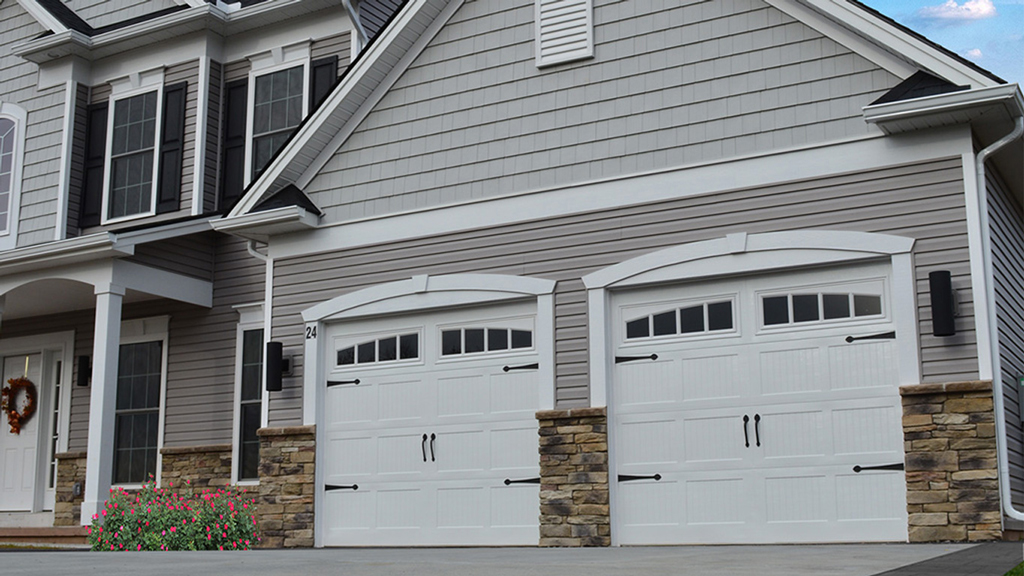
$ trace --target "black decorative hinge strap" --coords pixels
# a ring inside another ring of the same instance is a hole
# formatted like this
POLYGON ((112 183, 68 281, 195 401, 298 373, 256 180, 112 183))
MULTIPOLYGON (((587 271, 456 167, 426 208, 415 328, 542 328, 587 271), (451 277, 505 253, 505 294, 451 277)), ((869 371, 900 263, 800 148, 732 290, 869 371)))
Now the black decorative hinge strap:
POLYGON ((631 481, 652 479, 659 482, 662 477, 660 474, 655 474, 647 476, 641 475, 618 475, 617 480, 620 482, 626 482, 631 481))
POLYGON ((325 491, 344 490, 358 490, 359 488, 357 484, 349 485, 334 485, 327 484, 325 487, 325 491))
POLYGON ((896 339, 896 332, 894 331, 889 332, 865 336, 856 337, 854 336, 847 336, 844 340, 848 343, 850 343, 861 340, 896 339))
POLYGON ((339 386, 344 385, 359 385, 361 381, 358 378, 353 380, 349 380, 337 381, 327 380, 327 387, 339 386))
POLYGON ((658 354, 651 354, 646 356, 615 356, 615 364, 644 360, 658 360, 658 354))
POLYGON ((905 466, 904 463, 897 463, 895 464, 882 465, 872 466, 864 466, 864 467, 857 465, 852 468, 855 473, 860 473, 861 471, 878 470, 904 470, 905 466))
POLYGON ((537 477, 536 478, 520 479, 516 480, 512 480, 507 478, 503 481, 506 486, 513 484, 541 484, 541 478, 537 477))
POLYGON ((517 366, 504 366, 502 370, 506 372, 517 370, 535 370, 539 369, 539 363, 532 363, 534 364, 529 364, 517 366))

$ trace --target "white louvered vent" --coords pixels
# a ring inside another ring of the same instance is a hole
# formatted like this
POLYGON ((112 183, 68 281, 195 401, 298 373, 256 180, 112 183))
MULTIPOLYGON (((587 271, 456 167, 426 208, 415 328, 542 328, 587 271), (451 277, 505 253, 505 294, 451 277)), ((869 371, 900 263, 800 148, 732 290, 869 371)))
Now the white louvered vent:
POLYGON ((591 57, 593 53, 593 11, 592 0, 536 0, 536 66, 541 67, 591 57))

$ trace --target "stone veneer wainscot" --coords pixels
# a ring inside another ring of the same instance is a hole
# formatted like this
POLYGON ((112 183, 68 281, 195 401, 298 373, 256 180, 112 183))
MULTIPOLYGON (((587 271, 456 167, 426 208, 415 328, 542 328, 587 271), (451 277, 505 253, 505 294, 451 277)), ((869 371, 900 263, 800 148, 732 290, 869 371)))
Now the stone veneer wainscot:
POLYGON ((942 384, 925 384, 901 387, 909 524, 909 538, 911 542, 996 540, 1002 538, 999 489, 998 488, 992 382, 973 381, 942 384))
POLYGON ((204 489, 218 489, 231 485, 232 447, 229 443, 213 445, 182 447, 166 447, 161 449, 162 461, 161 484, 173 488, 185 498, 191 494, 199 493, 204 489))
POLYGON ((313 546, 314 514, 315 426, 297 426, 299 427, 263 428, 257 431, 261 443, 260 450, 258 516, 263 548, 293 548, 313 546))
POLYGON ((81 507, 84 497, 84 486, 86 474, 86 451, 81 451, 59 453, 54 456, 57 461, 57 478, 55 494, 54 517, 54 526, 79 526, 81 522, 81 507), (77 496, 74 493, 74 487, 76 483, 81 483, 81 490, 77 496))
POLYGON ((539 421, 541 485, 540 496, 540 547, 589 547, 610 546, 610 533, 607 426, 607 413, 605 408, 579 408, 581 409, 540 411, 535 415, 539 421))

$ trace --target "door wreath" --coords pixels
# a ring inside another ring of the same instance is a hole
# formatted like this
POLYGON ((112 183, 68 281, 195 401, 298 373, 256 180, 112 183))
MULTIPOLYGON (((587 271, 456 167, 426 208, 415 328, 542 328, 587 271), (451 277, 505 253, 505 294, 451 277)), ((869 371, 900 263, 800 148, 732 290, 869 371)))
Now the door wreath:
POLYGON ((6 415, 13 434, 20 434, 21 427, 30 420, 36 410, 38 396, 36 387, 31 381, 23 377, 8 379, 9 386, 4 388, 0 392, 2 399, 0 407, 6 415), (23 408, 19 411, 15 403, 19 390, 24 390, 27 402, 23 408))

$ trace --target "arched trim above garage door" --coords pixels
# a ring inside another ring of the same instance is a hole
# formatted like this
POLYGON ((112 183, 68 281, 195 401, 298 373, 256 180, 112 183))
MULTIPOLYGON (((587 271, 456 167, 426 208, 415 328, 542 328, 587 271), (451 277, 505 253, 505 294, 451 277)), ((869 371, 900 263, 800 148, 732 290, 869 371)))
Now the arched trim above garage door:
POLYGON ((407 313, 442 308, 508 301, 535 299, 537 305, 536 346, 540 356, 541 365, 539 384, 540 391, 539 410, 554 408, 554 297, 555 281, 528 277, 496 274, 454 274, 433 276, 423 275, 399 281, 376 285, 337 297, 307 309, 302 313, 305 325, 303 424, 316 424, 318 419, 318 406, 321 402, 324 381, 323 346, 317 336, 323 332, 323 324, 328 322, 400 313, 407 313))
POLYGON ((892 264, 893 306, 897 333, 908 335, 898 339, 901 384, 915 384, 921 381, 915 281, 912 253, 915 239, 899 236, 862 232, 815 230, 811 231, 791 231, 751 234, 743 233, 730 234, 721 238, 681 245, 646 254, 594 272, 582 278, 588 292, 591 379, 591 403, 595 406, 607 405, 611 354, 609 339, 609 292, 618 289, 666 282, 694 280, 707 277, 791 269, 803 267, 887 258, 892 264))

